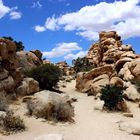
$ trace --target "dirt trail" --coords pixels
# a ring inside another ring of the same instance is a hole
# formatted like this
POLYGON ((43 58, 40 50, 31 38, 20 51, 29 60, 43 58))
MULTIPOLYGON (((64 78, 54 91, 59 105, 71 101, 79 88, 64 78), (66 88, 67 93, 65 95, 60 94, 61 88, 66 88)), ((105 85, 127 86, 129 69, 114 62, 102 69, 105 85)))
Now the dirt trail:
MULTIPOLYGON (((36 119, 32 117, 23 116, 23 117, 28 128, 28 130, 24 132, 9 136, 0 136, 0 140, 34 140, 35 137, 46 134, 52 133, 56 133, 63 134, 64 138, 64 140, 121 140, 140 140, 139 136, 130 135, 125 132, 119 130, 118 125, 116 122, 120 120, 131 120, 131 118, 127 118, 123 116, 119 113, 109 113, 103 112, 96 110, 93 109, 95 104, 93 97, 89 97, 82 93, 75 91, 75 81, 70 82, 72 83, 67 83, 67 84, 66 88, 61 88, 64 92, 72 97, 77 98, 78 101, 73 104, 75 108, 75 123, 73 124, 66 123, 66 124, 59 123, 57 124, 53 124, 46 122, 42 122, 41 119, 36 119)), ((135 111, 136 105, 131 105, 131 106, 134 111, 135 118, 132 118, 138 120, 140 117, 140 110, 139 112, 135 111)), ((24 106, 19 106, 18 111, 18 113, 22 115, 23 114, 25 113, 25 106, 23 105, 24 106)), ((17 109, 17 106, 15 106, 15 109, 17 109)))

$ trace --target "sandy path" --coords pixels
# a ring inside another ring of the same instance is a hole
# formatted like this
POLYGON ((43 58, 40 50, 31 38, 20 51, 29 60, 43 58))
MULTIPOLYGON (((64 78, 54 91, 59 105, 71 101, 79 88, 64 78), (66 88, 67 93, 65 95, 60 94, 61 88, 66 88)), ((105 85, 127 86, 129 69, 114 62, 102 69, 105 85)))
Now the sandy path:
MULTIPOLYGON (((34 140, 35 137, 46 134, 53 133, 58 133, 63 134, 65 140, 140 140, 139 136, 130 135, 125 132, 121 131, 118 129, 118 125, 116 122, 120 120, 130 120, 133 118, 127 118, 123 116, 119 113, 109 113, 98 111, 93 109, 94 107, 95 102, 93 99, 93 97, 89 97, 84 94, 76 92, 74 87, 75 85, 75 81, 71 81, 73 82, 67 84, 67 87, 62 89, 64 91, 72 97, 74 97, 78 99, 78 100, 79 101, 74 103, 75 111, 75 124, 63 124, 59 123, 55 125, 47 122, 42 122, 41 119, 36 119, 32 117, 30 118, 23 116, 23 117, 28 128, 28 130, 24 132, 9 136, 0 136, 0 140, 34 140)), ((138 113, 136 110, 136 105, 133 104, 131 107, 134 112, 135 117, 132 119, 140 120, 140 110, 138 113)), ((19 108, 18 113, 22 115, 25 111, 25 106, 19 106, 19 108)), ((17 106, 14 107, 17 108, 17 106)))

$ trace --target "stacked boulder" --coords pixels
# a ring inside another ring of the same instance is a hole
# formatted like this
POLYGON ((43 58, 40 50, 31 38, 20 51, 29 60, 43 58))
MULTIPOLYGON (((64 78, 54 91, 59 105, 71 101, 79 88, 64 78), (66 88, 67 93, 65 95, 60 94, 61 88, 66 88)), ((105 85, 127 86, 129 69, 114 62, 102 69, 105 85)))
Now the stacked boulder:
POLYGON ((66 61, 61 61, 63 62, 58 62, 56 65, 61 69, 64 75, 69 76, 73 75, 74 73, 74 69, 68 65, 66 61))
POLYGON ((0 39, 0 91, 8 92, 9 93, 13 92, 16 87, 20 82, 23 78, 23 76, 20 70, 19 63, 19 62, 16 55, 16 45, 12 42, 8 40, 4 39, 0 39))
MULTIPOLYGON (((7 39, 0 38, 0 95, 3 94, 7 95, 11 94, 11 95, 16 92, 16 90, 20 84, 21 84, 24 79, 24 76, 22 70, 26 68, 25 66, 30 62, 29 60, 29 59, 33 61, 30 61, 33 62, 35 60, 39 60, 39 59, 34 53, 28 52, 32 55, 27 55, 25 53, 24 51, 18 52, 16 52, 16 47, 15 43, 7 39), (22 60, 27 58, 25 56, 29 56, 28 57, 28 61, 26 61, 25 65, 21 65, 24 63, 22 60), (20 55, 18 55, 22 53, 23 54, 25 54, 23 57, 20 55), (33 57, 30 57, 34 55, 34 59, 33 57)), ((37 61, 40 63, 41 63, 41 61, 37 61)), ((37 83, 36 85, 38 85, 37 83)), ((27 82, 27 79, 26 80, 27 82)))
MULTIPOLYGON (((130 95, 130 89, 127 89, 131 87, 136 88, 128 81, 136 79, 140 79, 140 70, 139 72, 140 66, 140 55, 135 54, 133 50, 131 45, 123 45, 121 39, 121 37, 114 31, 110 31, 108 32, 101 32, 99 35, 99 41, 93 45, 91 47, 87 55, 88 60, 96 66, 97 67, 91 70, 92 71, 77 74, 76 85, 77 90, 82 91, 80 92, 89 93, 90 91, 90 94, 96 95, 100 92, 101 88, 107 84, 114 84, 117 86, 121 86, 126 88, 125 94, 129 93, 130 95)), ((136 97, 140 99, 140 94, 137 93, 136 97)), ((135 100, 133 96, 131 100, 135 100)))

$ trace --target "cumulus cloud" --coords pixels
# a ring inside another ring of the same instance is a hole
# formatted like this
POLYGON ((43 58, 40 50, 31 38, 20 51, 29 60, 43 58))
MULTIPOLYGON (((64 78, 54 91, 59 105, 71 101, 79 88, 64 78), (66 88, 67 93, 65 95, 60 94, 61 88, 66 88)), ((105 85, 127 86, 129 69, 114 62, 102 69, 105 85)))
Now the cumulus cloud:
POLYGON ((75 42, 73 42, 67 43, 64 42, 62 43, 57 44, 55 48, 51 49, 53 50, 47 52, 43 52, 43 56, 47 57, 48 58, 61 57, 70 53, 74 51, 82 50, 82 48, 75 42))
POLYGON ((45 27, 38 25, 34 27, 35 31, 40 32, 42 32, 46 30, 45 27))
POLYGON ((0 1, 0 20, 2 18, 7 14, 9 14, 11 20, 12 18, 13 20, 21 18, 22 15, 21 12, 16 11, 18 10, 18 7, 17 6, 12 8, 9 7, 4 5, 3 1, 1 0, 0 1))
POLYGON ((65 14, 60 16, 56 18, 52 17, 53 18, 47 18, 45 25, 44 26, 46 30, 48 29, 50 30, 63 29, 66 31, 76 31, 76 34, 79 35, 84 36, 82 37, 87 38, 90 40, 97 40, 98 38, 98 33, 101 31, 105 30, 109 31, 110 30, 114 30, 118 32, 123 38, 124 39, 131 37, 138 36, 140 36, 140 26, 136 23, 140 23, 140 0, 129 0, 125 1, 114 1, 113 3, 101 2, 95 5, 87 6, 86 6, 75 12, 65 14), (51 22, 51 25, 53 25, 53 28, 47 28, 51 22))
POLYGON ((10 15, 10 19, 11 19, 15 20, 21 18, 22 15, 21 12, 13 11, 11 11, 9 15, 10 15))
POLYGON ((10 8, 4 5, 2 0, 0 0, 0 19, 6 15, 6 14, 10 12, 10 8))
POLYGON ((47 29, 50 30, 54 31, 60 28, 59 27, 57 24, 58 20, 56 18, 55 20, 55 15, 53 15, 52 18, 47 18, 44 26, 37 25, 34 27, 35 31, 40 32, 46 31, 47 29))
POLYGON ((66 59, 75 59, 79 57, 81 58, 82 57, 87 56, 85 55, 89 52, 87 51, 79 51, 79 52, 75 54, 71 53, 70 53, 63 57, 66 59))

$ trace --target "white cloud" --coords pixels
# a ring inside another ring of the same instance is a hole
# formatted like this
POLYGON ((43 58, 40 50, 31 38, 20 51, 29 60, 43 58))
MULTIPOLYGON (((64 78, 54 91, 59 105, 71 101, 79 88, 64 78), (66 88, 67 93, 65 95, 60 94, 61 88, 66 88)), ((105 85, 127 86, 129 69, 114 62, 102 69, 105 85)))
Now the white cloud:
POLYGON ((39 2, 41 1, 36 1, 38 2, 33 2, 31 8, 41 8, 43 5, 39 2))
POLYGON ((2 0, 0 0, 0 19, 6 15, 6 14, 10 12, 10 8, 4 5, 2 0))
POLYGON ((68 54, 69 53, 73 52, 74 51, 82 50, 81 46, 80 48, 79 45, 75 42, 73 42, 67 43, 64 42, 62 43, 57 44, 55 48, 50 51, 46 52, 43 52, 43 56, 48 57, 46 58, 60 57, 61 57, 68 54))
POLYGON ((22 15, 21 12, 13 11, 11 11, 9 15, 10 15, 10 19, 11 19, 15 20, 21 18, 22 15))
POLYGON ((21 12, 19 12, 15 11, 19 9, 18 8, 17 6, 12 8, 9 7, 4 5, 3 1, 1 0, 0 1, 0 20, 2 18, 7 14, 9 14, 10 18, 11 19, 15 19, 13 20, 21 18, 22 15, 21 12))
POLYGON ((135 36, 140 36, 140 26, 137 24, 140 23, 140 0, 128 0, 126 1, 114 1, 113 3, 101 2, 95 5, 90 6, 86 6, 82 8, 78 11, 66 14, 63 15, 56 18, 52 17, 52 18, 47 18, 47 20, 49 19, 49 22, 46 22, 44 26, 46 27, 51 25, 49 25, 49 24, 53 25, 53 28, 46 28, 46 30, 48 29, 52 30, 61 29, 61 28, 65 30, 66 31, 75 31, 78 33, 75 33, 91 40, 97 40, 98 36, 98 32, 105 30, 114 30, 118 32, 124 39, 135 36))
POLYGON ((57 19, 54 18, 54 16, 51 18, 47 18, 46 22, 44 27, 47 29, 51 30, 55 30, 59 28, 59 26, 57 26, 57 19))
POLYGON ((34 27, 35 31, 40 32, 42 32, 46 30, 45 27, 38 25, 34 27))
POLYGON ((63 57, 66 59, 75 59, 79 57, 81 58, 82 57, 87 56, 85 55, 89 52, 87 51, 79 51, 78 53, 74 54, 70 53, 63 57))

